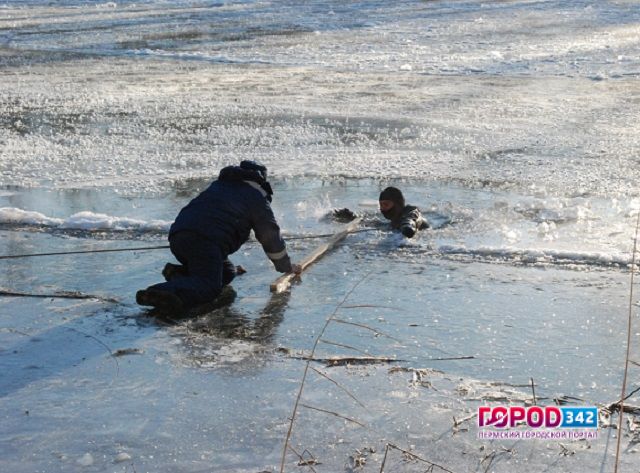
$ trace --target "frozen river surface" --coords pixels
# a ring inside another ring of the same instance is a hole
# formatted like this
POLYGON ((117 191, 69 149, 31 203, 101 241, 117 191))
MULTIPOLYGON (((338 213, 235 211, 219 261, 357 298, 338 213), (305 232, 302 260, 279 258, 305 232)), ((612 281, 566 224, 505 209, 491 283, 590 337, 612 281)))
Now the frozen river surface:
MULTIPOLYGON (((396 360, 384 364, 329 367, 311 362, 285 461, 285 471, 364 471, 418 472, 431 466, 400 448, 434 464, 433 471, 612 471, 617 431, 603 415, 596 440, 480 440, 473 415, 481 404, 523 405, 536 399, 540 404, 607 405, 620 397, 625 355, 634 229, 640 208, 640 84, 640 9, 635 1, 448 1, 348 2, 188 1, 86 2, 0 2, 0 255, 165 245, 167 229, 179 209, 227 165, 251 158, 268 164, 275 188, 274 208, 295 260, 307 255, 324 240, 307 236, 335 232, 339 225, 321 219, 331 207, 348 207, 374 218, 379 190, 394 184, 427 213, 435 227, 408 241, 380 228, 355 234, 309 271, 288 295, 271 298, 267 287, 277 275, 254 241, 232 257, 249 271, 233 284, 239 296, 230 308, 177 325, 160 323, 134 305, 135 290, 157 281, 170 253, 161 250, 0 260, 0 290, 50 297, 0 297, 0 470, 10 472, 278 472, 292 412, 310 349, 321 334, 315 357, 378 356, 396 360), (62 290, 97 296, 89 299, 61 299, 62 290)), ((637 470, 638 421, 628 414, 622 438, 621 472, 637 470)), ((639 362, 637 296, 633 299, 631 360, 639 362)), ((628 393, 639 386, 638 365, 630 364, 628 393)))

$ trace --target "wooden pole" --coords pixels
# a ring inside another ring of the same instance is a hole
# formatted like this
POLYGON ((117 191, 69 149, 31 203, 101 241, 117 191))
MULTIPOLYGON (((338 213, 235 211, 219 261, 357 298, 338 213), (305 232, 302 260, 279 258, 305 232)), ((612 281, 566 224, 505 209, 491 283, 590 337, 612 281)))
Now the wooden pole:
MULTIPOLYGON (((312 264, 322 257, 326 253, 335 247, 337 243, 346 237, 349 233, 354 231, 360 223, 363 218, 357 218, 348 224, 340 231, 336 233, 324 244, 319 247, 312 253, 300 262, 301 267, 303 272, 312 264)), ((292 281, 297 275, 293 273, 288 273, 281 276, 270 285, 271 292, 278 293, 284 292, 289 288, 292 281)))

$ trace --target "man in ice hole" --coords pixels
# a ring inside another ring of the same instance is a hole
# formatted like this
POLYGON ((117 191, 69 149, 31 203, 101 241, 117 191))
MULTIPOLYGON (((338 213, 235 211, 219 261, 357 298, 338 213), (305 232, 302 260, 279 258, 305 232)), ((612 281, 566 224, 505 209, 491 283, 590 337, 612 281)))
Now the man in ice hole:
MULTIPOLYGON (((379 207, 380 211, 385 218, 390 221, 391 227, 395 230, 399 230, 405 237, 410 238, 414 237, 418 230, 429 228, 429 224, 423 216, 418 208, 414 206, 406 204, 404 197, 401 191, 394 187, 388 187, 380 193, 379 200, 379 207)), ((350 221, 356 218, 358 215, 346 207, 341 209, 334 209, 329 215, 337 221, 346 222, 350 221)))

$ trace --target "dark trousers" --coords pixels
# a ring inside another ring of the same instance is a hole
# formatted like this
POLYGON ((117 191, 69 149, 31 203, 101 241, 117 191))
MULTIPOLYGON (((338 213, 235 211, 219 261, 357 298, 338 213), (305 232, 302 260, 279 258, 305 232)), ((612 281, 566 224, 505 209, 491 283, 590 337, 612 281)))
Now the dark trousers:
POLYGON ((215 242, 208 240, 193 232, 184 231, 173 234, 169 238, 170 248, 175 257, 185 268, 184 275, 178 275, 167 282, 154 285, 149 288, 174 293, 181 299, 186 308, 191 308, 214 300, 220 293, 223 287, 231 282, 237 273, 235 267, 218 246, 215 242))

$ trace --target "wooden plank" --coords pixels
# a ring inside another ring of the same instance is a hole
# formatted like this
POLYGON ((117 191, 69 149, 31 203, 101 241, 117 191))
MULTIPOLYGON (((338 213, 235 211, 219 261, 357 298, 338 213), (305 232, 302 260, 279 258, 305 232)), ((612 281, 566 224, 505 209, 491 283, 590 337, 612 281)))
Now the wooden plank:
MULTIPOLYGON (((340 231, 331 236, 327 242, 316 249, 315 251, 305 258, 299 263, 303 272, 312 264, 322 257, 326 253, 335 247, 338 242, 345 238, 348 234, 356 229, 363 218, 357 218, 348 224, 340 231)), ((270 285, 271 292, 278 293, 284 292, 289 288, 292 281, 297 275, 292 273, 288 273, 281 276, 270 285)))

